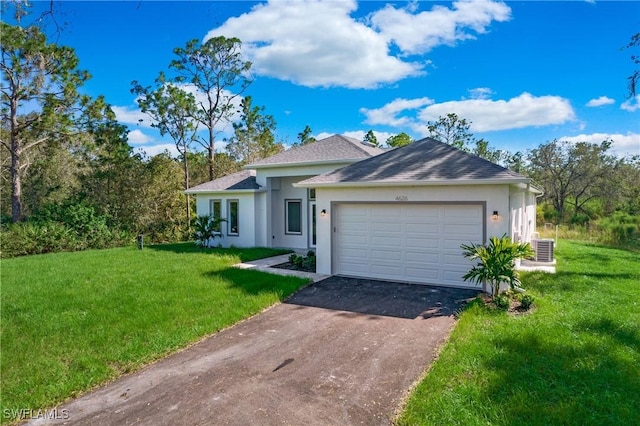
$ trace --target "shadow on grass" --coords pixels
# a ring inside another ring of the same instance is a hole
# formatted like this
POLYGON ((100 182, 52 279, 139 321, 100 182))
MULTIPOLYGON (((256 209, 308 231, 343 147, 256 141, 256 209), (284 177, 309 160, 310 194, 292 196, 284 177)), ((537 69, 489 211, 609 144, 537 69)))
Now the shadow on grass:
POLYGON ((450 316, 462 309, 465 304, 477 295, 479 291, 421 285, 333 276, 308 286, 291 296, 285 303, 303 306, 317 307, 356 314, 362 314, 374 316, 386 316, 409 319, 421 318, 425 319, 433 317, 450 316))
POLYGON ((538 332, 532 331, 514 336, 496 337, 492 340, 496 349, 486 364, 491 382, 482 395, 489 406, 496 407, 501 417, 500 424, 567 424, 640 424, 640 416, 638 390, 640 386, 640 372, 637 355, 630 355, 620 345, 638 349, 638 337, 635 333, 622 330, 621 325, 610 319, 597 319, 583 325, 582 339, 576 341, 569 339, 562 341, 540 337, 538 332))
POLYGON ((575 330, 597 334, 603 337, 615 340, 618 344, 626 346, 640 353, 640 332, 637 328, 633 328, 630 326, 625 326, 613 319, 604 317, 605 318, 591 319, 580 322, 577 326, 575 330))
POLYGON ((309 280, 290 276, 282 276, 249 269, 241 269, 232 267, 217 271, 212 271, 205 273, 205 276, 221 278, 227 281, 232 288, 236 288, 242 290, 245 294, 256 295, 270 293, 276 293, 281 301, 309 282, 309 280))
POLYGON ((275 256, 292 252, 291 250, 283 249, 276 249, 260 247, 248 248, 221 248, 217 247, 211 248, 205 248, 196 246, 193 242, 183 242, 181 243, 175 243, 151 245, 144 247, 152 250, 172 252, 177 254, 194 253, 211 254, 225 256, 238 256, 242 262, 275 256))

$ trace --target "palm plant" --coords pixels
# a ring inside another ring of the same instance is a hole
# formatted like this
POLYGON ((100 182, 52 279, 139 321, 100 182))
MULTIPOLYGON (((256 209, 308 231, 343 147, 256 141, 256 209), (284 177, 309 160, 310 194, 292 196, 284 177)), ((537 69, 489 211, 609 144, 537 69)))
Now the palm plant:
POLYGON ((202 247, 211 247, 216 237, 222 238, 222 234, 220 231, 220 224, 226 221, 226 219, 220 218, 215 218, 212 216, 201 215, 194 220, 193 225, 195 232, 195 244, 202 247))
POLYGON ((501 238, 495 237, 491 237, 488 246, 472 243, 468 245, 462 245, 463 255, 471 260, 478 260, 479 262, 468 272, 462 277, 465 281, 469 280, 478 284, 485 283, 489 283, 492 288, 492 295, 494 298, 498 295, 501 282, 506 282, 510 285, 511 289, 515 289, 520 283, 518 271, 515 270, 515 260, 532 256, 533 251, 529 243, 516 243, 511 241, 509 237, 505 234, 501 238))

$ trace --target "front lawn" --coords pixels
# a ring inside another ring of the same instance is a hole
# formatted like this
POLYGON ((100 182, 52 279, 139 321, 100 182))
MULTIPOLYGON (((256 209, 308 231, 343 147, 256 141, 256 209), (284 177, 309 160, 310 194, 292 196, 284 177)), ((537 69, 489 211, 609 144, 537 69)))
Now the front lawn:
POLYGON ((18 410, 41 409, 52 406, 118 376, 131 371, 260 311, 291 294, 308 281, 297 278, 272 275, 250 270, 241 270, 231 267, 234 263, 285 253, 269 249, 197 249, 190 243, 146 247, 142 250, 127 248, 41 255, 1 260, 1 267, 1 413, 1 421, 6 421, 18 410))
POLYGON ((523 275, 523 285, 536 299, 534 312, 519 316, 489 310, 482 302, 476 300, 462 313, 452 335, 423 381, 415 389, 398 421, 402 425, 510 425, 514 424, 567 425, 640 425, 640 253, 631 251, 562 240, 557 248, 558 272, 554 275, 536 272, 523 275))

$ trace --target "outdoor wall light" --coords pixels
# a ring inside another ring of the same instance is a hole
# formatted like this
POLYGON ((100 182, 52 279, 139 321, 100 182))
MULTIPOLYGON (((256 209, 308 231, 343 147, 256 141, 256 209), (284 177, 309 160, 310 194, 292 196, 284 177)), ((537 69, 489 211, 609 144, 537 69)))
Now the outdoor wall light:
POLYGON ((492 216, 492 220, 497 221, 499 218, 499 212, 496 210, 494 210, 492 216))
POLYGON ((326 209, 322 209, 320 213, 321 217, 325 217, 327 214, 327 213, 326 209))

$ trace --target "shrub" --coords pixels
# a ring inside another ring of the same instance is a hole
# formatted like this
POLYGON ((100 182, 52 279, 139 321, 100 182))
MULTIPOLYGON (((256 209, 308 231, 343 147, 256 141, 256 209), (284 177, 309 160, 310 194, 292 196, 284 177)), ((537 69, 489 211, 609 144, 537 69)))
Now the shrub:
POLYGON ((511 297, 505 294, 501 294, 494 297, 494 301, 495 305, 498 309, 503 310, 505 311, 509 309, 510 305, 511 297))
POLYGON ((633 216, 623 212, 617 212, 607 218, 602 219, 597 223, 604 229, 607 242, 615 244, 627 245, 628 244, 640 244, 640 216, 633 216))
POLYGON ((74 231, 62 224, 55 222, 44 222, 38 223, 24 222, 7 226, 1 233, 1 240, 2 244, 1 255, 4 258, 34 254, 38 254, 61 251, 74 251, 83 245, 78 240, 74 231))
POLYGON ((525 310, 526 310, 530 309, 533 304, 534 300, 534 297, 530 295, 526 294, 528 295, 524 295, 521 300, 521 307, 525 310))
POLYGON ((303 268, 311 271, 315 271, 316 267, 316 261, 315 252, 314 255, 309 255, 303 259, 302 266, 303 268))
POLYGON ((301 256, 294 253, 289 256, 289 262, 297 268, 311 271, 315 271, 316 265, 316 258, 314 252, 312 256, 310 251, 307 256, 301 256))
POLYGON ((215 218, 211 216, 202 215, 197 217, 193 222, 194 231, 195 233, 195 244, 202 247, 212 247, 216 238, 222 238, 222 234, 220 231, 220 224, 227 220, 220 218, 215 218))
POLYGON ((461 246, 464 256, 472 260, 478 260, 477 264, 473 266, 469 272, 462 277, 465 281, 470 280, 479 284, 487 282, 492 286, 492 294, 494 298, 498 295, 500 284, 507 281, 513 291, 520 283, 518 272, 515 269, 515 260, 528 257, 533 255, 533 251, 528 243, 516 243, 511 241, 509 237, 505 234, 501 238, 495 237, 491 237, 488 246, 472 244, 461 246))

